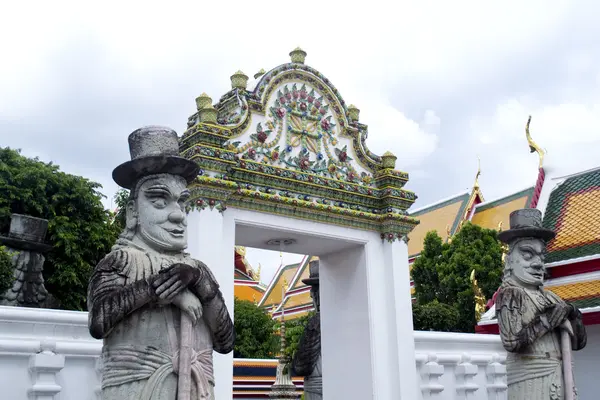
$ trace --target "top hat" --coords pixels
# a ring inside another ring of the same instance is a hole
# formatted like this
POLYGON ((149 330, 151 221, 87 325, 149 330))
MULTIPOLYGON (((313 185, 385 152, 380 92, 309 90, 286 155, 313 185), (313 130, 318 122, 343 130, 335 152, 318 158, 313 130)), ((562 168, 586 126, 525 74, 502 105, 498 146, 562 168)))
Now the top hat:
POLYGON ((120 165, 113 170, 113 180, 120 186, 127 189, 132 189, 133 185, 141 178, 145 176, 166 173, 184 177, 189 184, 195 179, 199 171, 199 167, 195 162, 179 156, 179 144, 177 133, 170 128, 158 126, 146 126, 138 129, 131 133, 128 139, 130 150, 131 160, 120 165))
POLYGON ((309 263, 309 278, 304 279, 301 281, 307 285, 314 286, 319 285, 319 260, 314 260, 309 263))
POLYGON ((12 214, 11 219, 10 228, 8 236, 0 236, 0 242, 11 248, 22 250, 27 250, 39 252, 45 252, 51 249, 50 245, 43 242, 47 231, 48 224, 48 220, 20 214, 12 214))
POLYGON ((508 243, 518 238, 527 237, 539 238, 547 242, 553 239, 556 235, 554 231, 542 227, 542 214, 540 210, 531 208, 527 208, 514 211, 510 214, 510 229, 499 233, 497 238, 504 243, 508 243))

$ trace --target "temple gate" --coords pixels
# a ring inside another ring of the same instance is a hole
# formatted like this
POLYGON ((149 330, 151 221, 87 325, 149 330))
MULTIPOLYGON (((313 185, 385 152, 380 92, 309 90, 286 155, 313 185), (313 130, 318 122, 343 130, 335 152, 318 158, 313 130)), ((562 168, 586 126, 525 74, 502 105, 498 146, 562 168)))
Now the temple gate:
MULTIPOLYGON (((389 152, 379 157, 366 148, 367 126, 359 122, 359 109, 345 102, 328 78, 304 63, 307 53, 297 48, 290 53, 291 61, 266 72, 260 70, 249 83, 249 77, 240 71, 231 76, 232 89, 215 104, 206 93, 196 99, 197 112, 190 117, 180 144, 181 155, 197 162, 202 169, 193 186, 193 203, 189 218, 189 252, 212 268, 229 306, 233 310, 234 272, 232 268, 235 245, 275 250, 312 255, 320 257, 323 372, 324 397, 328 399, 394 399, 411 400, 420 398, 416 375, 406 236, 418 222, 405 212, 416 200, 415 194, 402 188, 408 180, 408 174, 395 170, 396 157, 389 152)), ((232 355, 217 355, 215 359, 216 398, 232 398, 232 355)))

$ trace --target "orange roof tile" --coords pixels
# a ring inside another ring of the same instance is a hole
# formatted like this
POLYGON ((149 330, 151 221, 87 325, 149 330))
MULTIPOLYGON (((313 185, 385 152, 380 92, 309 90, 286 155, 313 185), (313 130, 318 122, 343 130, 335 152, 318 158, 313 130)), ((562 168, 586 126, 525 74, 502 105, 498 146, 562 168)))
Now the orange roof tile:
POLYGON ((569 177, 551 193, 545 213, 543 222, 544 226, 556 232, 556 237, 548 243, 546 262, 555 262, 592 255, 600 254, 600 169, 569 177))
POLYGON ((583 308, 592 307, 600 305, 600 280, 592 280, 590 281, 579 282, 563 285, 546 287, 546 289, 552 291, 564 300, 572 303, 579 308, 583 308))

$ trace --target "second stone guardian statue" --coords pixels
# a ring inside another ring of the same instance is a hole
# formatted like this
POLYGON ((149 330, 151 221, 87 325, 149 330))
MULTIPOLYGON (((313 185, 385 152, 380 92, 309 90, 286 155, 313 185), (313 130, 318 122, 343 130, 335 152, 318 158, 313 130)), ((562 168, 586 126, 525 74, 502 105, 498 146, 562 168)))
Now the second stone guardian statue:
POLYGON ((556 236, 553 232, 542 227, 541 211, 535 209, 521 209, 510 214, 510 229, 499 234, 499 239, 508 244, 509 248, 505 263, 504 277, 496 299, 496 310, 502 343, 509 353, 507 359, 508 400, 574 400, 576 396, 571 362, 571 350, 580 350, 586 346, 586 334, 581 312, 574 306, 565 302, 552 292, 544 289, 544 256, 547 242, 556 236))
POLYGON ((225 354, 234 350, 234 327, 217 282, 207 266, 184 252, 187 245, 187 227, 185 207, 190 195, 187 185, 198 175, 198 165, 179 156, 178 135, 171 129, 160 127, 145 127, 135 131, 128 137, 132 160, 117 167, 113 172, 114 182, 131 191, 126 210, 126 227, 109 254, 96 266, 90 281, 88 294, 89 328, 92 336, 103 340, 102 400, 138 400, 214 399, 213 350, 225 354), (179 371, 181 364, 187 371, 179 371))

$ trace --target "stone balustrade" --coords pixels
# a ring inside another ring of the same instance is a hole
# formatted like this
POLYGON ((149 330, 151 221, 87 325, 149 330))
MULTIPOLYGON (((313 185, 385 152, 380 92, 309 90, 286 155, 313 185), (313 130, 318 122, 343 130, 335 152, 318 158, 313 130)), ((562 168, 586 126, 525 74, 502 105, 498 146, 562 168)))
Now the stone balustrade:
MULTIPOLYGON (((102 343, 90 337, 87 327, 87 313, 67 311, 10 307, 0 307, 0 379, 2 390, 1 398, 48 400, 58 398, 62 400, 90 400, 99 398, 101 364, 99 358, 102 343)), ((496 335, 456 334, 418 331, 413 335, 415 340, 418 377, 423 399, 438 399, 499 400, 506 399, 506 382, 505 353, 496 335)))

